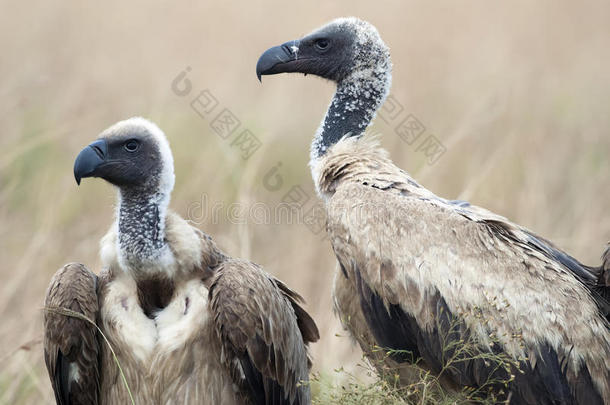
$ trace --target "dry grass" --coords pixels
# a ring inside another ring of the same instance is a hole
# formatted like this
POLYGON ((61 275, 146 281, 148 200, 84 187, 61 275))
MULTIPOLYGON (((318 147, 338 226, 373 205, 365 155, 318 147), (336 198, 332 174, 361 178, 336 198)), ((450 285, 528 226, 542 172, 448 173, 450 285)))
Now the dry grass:
POLYGON ((359 376, 349 372, 342 367, 334 371, 335 376, 324 373, 314 373, 311 384, 314 395, 314 404, 337 405, 468 405, 476 404, 489 405, 506 402, 506 388, 514 380, 517 373, 522 373, 521 362, 513 359, 506 353, 494 353, 488 348, 501 342, 497 337, 490 335, 490 346, 483 349, 475 337, 462 334, 463 326, 458 318, 452 318, 447 325, 437 319, 436 329, 443 337, 441 361, 442 365, 438 373, 433 373, 420 365, 421 359, 415 359, 415 366, 402 364, 398 366, 393 360, 387 361, 391 355, 411 359, 414 353, 406 351, 385 349, 377 347, 373 349, 374 355, 358 363, 359 371, 370 379, 365 383, 359 376), (448 390, 441 380, 449 375, 454 375, 467 364, 472 365, 476 362, 483 362, 489 367, 490 376, 477 387, 464 387, 459 390, 448 390))
MULTIPOLYGON (((86 181, 77 189, 71 174, 74 155, 106 126, 129 116, 142 115, 155 120, 167 133, 175 153, 177 182, 171 206, 183 216, 206 193, 209 205, 263 202, 273 207, 293 185, 300 185, 316 201, 306 166, 309 142, 333 91, 329 83, 303 76, 266 78, 263 87, 255 79, 254 68, 258 55, 267 47, 292 39, 336 16, 356 15, 375 23, 392 51, 395 66, 393 96, 448 148, 437 164, 428 167, 419 151, 401 141, 390 125, 378 120, 375 126, 395 161, 436 193, 449 198, 467 198, 504 215, 549 238, 586 263, 596 264, 604 243, 610 238, 609 188, 610 153, 610 27, 607 23, 610 7, 607 2, 460 2, 394 1, 386 3, 358 1, 328 2, 313 6, 308 2, 277 2, 238 4, 215 2, 181 5, 168 2, 112 2, 101 5, 79 2, 3 2, 0 17, 0 78, 0 258, 0 371, 0 403, 52 403, 52 398, 41 355, 41 307, 45 289, 54 271, 67 261, 80 261, 98 270, 97 243, 113 219, 114 191, 101 181, 86 181), (245 162, 229 140, 221 140, 189 106, 190 97, 206 88, 262 141, 262 148, 245 162), (188 65, 194 93, 184 99, 171 92, 170 81, 188 65), (263 187, 264 175, 279 162, 284 183, 277 192, 263 187)), ((347 339, 335 336, 341 328, 331 312, 330 287, 335 264, 329 244, 304 225, 234 224, 222 217, 218 223, 200 223, 230 253, 250 258, 303 293, 322 332, 322 340, 313 347, 316 371, 336 378, 331 371, 341 366, 360 377, 367 377, 356 367, 360 354, 347 339)))

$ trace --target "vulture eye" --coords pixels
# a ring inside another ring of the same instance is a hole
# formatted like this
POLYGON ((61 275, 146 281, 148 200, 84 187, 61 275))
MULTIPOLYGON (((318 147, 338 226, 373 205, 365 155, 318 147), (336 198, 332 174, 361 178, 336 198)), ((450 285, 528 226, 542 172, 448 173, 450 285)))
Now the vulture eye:
POLYGON ((139 143, 137 140, 133 139, 132 139, 125 142, 124 147, 128 152, 135 152, 139 147, 139 143))
POLYGON ((328 39, 322 38, 315 41, 315 47, 319 50, 325 50, 329 47, 330 43, 328 39))

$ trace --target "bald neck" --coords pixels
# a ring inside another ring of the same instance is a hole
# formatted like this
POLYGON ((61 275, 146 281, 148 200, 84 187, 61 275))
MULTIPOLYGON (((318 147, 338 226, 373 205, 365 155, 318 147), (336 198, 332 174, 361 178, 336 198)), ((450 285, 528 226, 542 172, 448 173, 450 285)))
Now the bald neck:
POLYGON ((311 149, 311 159, 315 160, 323 156, 329 148, 345 136, 354 137, 361 137, 371 123, 377 111, 383 103, 389 91, 390 81, 390 70, 384 67, 369 69, 366 75, 359 71, 355 72, 341 81, 337 83, 337 89, 319 129, 314 138, 311 149))
POLYGON ((165 222, 169 196, 158 191, 154 191, 127 189, 121 189, 119 193, 118 236, 120 254, 125 270, 136 280, 138 296, 141 308, 147 317, 154 319, 155 313, 168 305, 172 297, 174 289, 173 273, 168 270, 174 266, 164 258, 173 257, 165 238, 165 222))
POLYGON ((130 266, 136 268, 145 263, 157 259, 162 256, 167 248, 165 237, 165 220, 169 199, 168 195, 156 189, 137 188, 137 189, 123 187, 119 192, 118 232, 121 254, 130 266))

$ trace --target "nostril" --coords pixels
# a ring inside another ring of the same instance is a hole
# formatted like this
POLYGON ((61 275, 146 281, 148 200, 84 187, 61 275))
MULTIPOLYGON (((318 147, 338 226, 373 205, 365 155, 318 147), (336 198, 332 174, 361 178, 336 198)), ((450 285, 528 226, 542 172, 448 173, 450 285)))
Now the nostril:
POLYGON ((104 159, 104 154, 102 150, 99 146, 95 145, 91 145, 91 147, 101 159, 104 159))
POLYGON ((292 48, 287 45, 282 45, 282 48, 286 54, 290 56, 291 55, 293 54, 292 48))

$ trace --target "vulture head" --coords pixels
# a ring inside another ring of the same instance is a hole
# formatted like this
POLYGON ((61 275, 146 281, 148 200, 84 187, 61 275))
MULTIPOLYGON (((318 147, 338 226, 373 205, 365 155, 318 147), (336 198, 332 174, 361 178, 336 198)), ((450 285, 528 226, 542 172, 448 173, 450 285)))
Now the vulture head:
POLYGON ((82 178, 91 177, 99 177, 118 187, 123 191, 138 191, 146 193, 160 193, 168 195, 174 187, 174 176, 173 159, 168 141, 162 131, 153 123, 143 118, 136 117, 119 122, 102 132, 98 138, 79 153, 74 164, 74 176, 79 185, 82 178))
POLYGON ((331 22, 300 39, 287 42, 283 44, 269 49, 260 56, 256 68, 257 76, 260 80, 262 75, 270 75, 288 72, 293 72, 316 75, 335 82, 340 83, 356 76, 370 75, 385 76, 391 73, 391 62, 388 48, 382 40, 376 28, 369 23, 355 17, 335 19, 331 22))
POLYGON ((318 160, 333 145, 345 137, 360 137, 370 124, 389 93, 391 85, 391 73, 392 67, 389 50, 372 24, 353 17, 336 19, 302 38, 269 49, 262 54, 257 63, 256 72, 258 77, 286 72, 295 72, 316 75, 334 82, 337 88, 326 114, 312 142, 310 164, 313 170, 318 160))
POLYGON ((165 235, 165 217, 175 180, 172 154, 167 140, 163 132, 153 123, 143 118, 135 117, 117 123, 102 132, 97 139, 79 153, 74 164, 74 174, 76 182, 80 184, 81 179, 89 177, 100 177, 119 188, 119 202, 116 225, 119 250, 115 253, 111 248, 107 253, 102 252, 102 257, 110 258, 115 254, 122 268, 138 278, 143 278, 161 272, 172 275, 174 262, 173 255, 166 242, 165 235))

